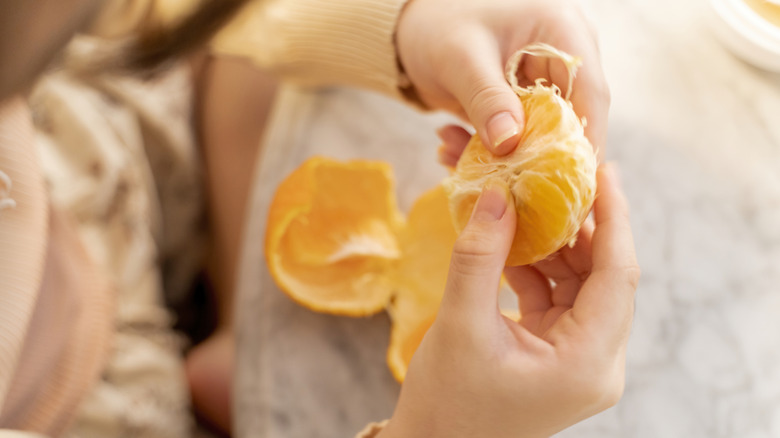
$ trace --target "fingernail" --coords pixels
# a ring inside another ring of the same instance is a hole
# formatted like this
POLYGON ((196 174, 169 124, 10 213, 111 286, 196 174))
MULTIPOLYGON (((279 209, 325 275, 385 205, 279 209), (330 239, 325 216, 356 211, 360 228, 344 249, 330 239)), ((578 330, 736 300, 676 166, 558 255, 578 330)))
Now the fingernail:
POLYGON ((488 121, 487 128, 490 143, 494 150, 499 149, 501 145, 519 134, 520 130, 519 122, 508 112, 502 112, 495 115, 488 121))
POLYGON ((473 219, 484 222, 494 222, 500 220, 503 216, 507 208, 509 193, 505 182, 499 179, 495 179, 487 182, 483 189, 481 194, 474 208, 473 219))

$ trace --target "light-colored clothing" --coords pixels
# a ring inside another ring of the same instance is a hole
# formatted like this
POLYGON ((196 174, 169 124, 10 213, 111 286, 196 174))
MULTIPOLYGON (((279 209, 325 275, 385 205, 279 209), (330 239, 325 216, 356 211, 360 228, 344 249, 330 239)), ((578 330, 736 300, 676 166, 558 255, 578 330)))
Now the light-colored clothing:
MULTIPOLYGON (((252 60, 262 69, 302 86, 348 85, 372 90, 400 98, 404 96, 403 89, 410 84, 400 70, 395 50, 395 27, 401 12, 408 0, 252 0, 211 42, 212 50, 221 54, 234 55, 252 60)), ((93 34, 105 37, 114 37, 130 33, 149 17, 149 9, 154 8, 152 15, 162 23, 169 23, 198 4, 198 0, 112 0, 108 5, 91 30, 93 34)))
POLYGON ((7 173, 14 185, 8 194, 15 202, 15 207, 0 211, 0 290, 0 411, 0 423, 4 428, 45 432, 62 431, 74 416, 76 408, 98 376, 103 366, 111 330, 109 325, 112 294, 107 280, 87 256, 62 214, 50 208, 41 166, 34 145, 34 132, 29 110, 22 99, 3 102, 0 111, 0 169, 7 173))
MULTIPOLYGON (((164 306, 163 292, 188 286, 198 266, 203 232, 201 178, 191 124, 192 81, 188 69, 180 65, 151 82, 107 76, 81 78, 67 68, 45 75, 28 98, 35 127, 35 147, 54 215, 67 216, 77 236, 58 245, 56 239, 68 228, 50 220, 48 257, 61 261, 52 265, 57 283, 40 286, 33 317, 29 323, 25 348, 37 347, 38 353, 19 360, 0 420, 4 427, 37 431, 56 436, 89 437, 147 436, 190 437, 189 401, 182 365, 182 341, 171 331, 171 318, 164 306), (98 284, 79 277, 94 270, 108 280, 98 284), (72 253, 82 245, 87 253, 74 259, 72 253), (170 275, 163 277, 163 266, 170 275)), ((100 42, 81 36, 70 44, 64 65, 75 63, 98 47, 100 42)), ((21 205, 19 187, 14 187, 10 195, 21 205)), ((12 209, 3 211, 1 222, 17 212, 12 209)))
POLYGON ((250 58, 259 66, 299 85, 305 86, 346 85, 368 89, 401 98, 403 94, 401 88, 410 85, 399 69, 394 38, 398 18, 407 0, 261 0, 252 2, 215 39, 212 45, 217 52, 250 58))
MULTIPOLYGON (((23 102, 13 102, 0 108, 0 167, 14 184, 9 194, 17 206, 0 210, 0 352, 0 438, 18 429, 53 436, 84 437, 133 436, 188 437, 192 423, 182 365, 181 342, 171 329, 171 319, 163 304, 163 292, 171 294, 188 286, 198 265, 203 233, 201 177, 191 122, 191 80, 188 69, 180 65, 151 82, 102 75, 86 78, 69 69, 102 43, 94 36, 72 41, 62 68, 43 76, 30 98, 35 131, 23 102)), ((350 84, 401 97, 405 83, 397 65, 393 39, 395 24, 405 0, 272 0, 250 4, 212 43, 215 53, 247 57, 284 78, 309 86, 350 84)), ((115 0, 96 26, 94 33, 115 36, 132 31, 152 0, 115 0)), ((374 427, 363 436, 373 436, 379 429, 374 427)), ((186 0, 180 0, 176 7, 186 9, 186 0)))

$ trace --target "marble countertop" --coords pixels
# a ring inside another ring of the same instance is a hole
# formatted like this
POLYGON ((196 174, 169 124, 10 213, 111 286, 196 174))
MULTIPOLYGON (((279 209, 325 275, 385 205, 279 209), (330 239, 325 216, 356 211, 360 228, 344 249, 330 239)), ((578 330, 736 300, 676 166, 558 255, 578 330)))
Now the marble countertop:
MULTIPOLYGON (((604 65, 613 92, 607 158, 618 162, 631 207, 638 256, 643 273, 637 297, 636 316, 628 352, 627 384, 623 400, 615 407, 561 433, 559 437, 654 437, 761 438, 780 437, 780 76, 749 67, 726 51, 709 28, 705 0, 591 0, 584 2, 599 31, 604 65)), ((442 114, 420 114, 401 104, 371 93, 346 88, 313 92, 282 88, 260 160, 240 281, 238 359, 235 405, 238 437, 351 437, 368 422, 390 416, 399 388, 384 364, 390 324, 384 314, 358 320, 314 313, 290 301, 274 284, 266 270, 262 254, 266 210, 277 183, 309 155, 322 154, 338 158, 365 158, 387 160, 395 169, 399 202, 405 211, 419 194, 439 181, 446 173, 437 165, 435 128, 452 118, 442 114)))

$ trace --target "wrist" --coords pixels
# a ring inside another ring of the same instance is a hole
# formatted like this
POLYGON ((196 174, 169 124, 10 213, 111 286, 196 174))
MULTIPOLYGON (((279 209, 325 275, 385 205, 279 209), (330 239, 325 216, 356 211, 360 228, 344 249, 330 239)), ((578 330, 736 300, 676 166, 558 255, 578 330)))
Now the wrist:
POLYGON ((404 37, 408 29, 413 29, 415 25, 407 25, 409 11, 412 7, 412 3, 416 3, 420 0, 408 0, 403 5, 399 14, 393 36, 393 42, 398 75, 397 85, 399 93, 410 103, 424 110, 431 110, 430 106, 426 104, 420 95, 417 88, 408 73, 407 66, 408 59, 403 55, 405 44, 401 42, 401 38, 408 39, 404 37), (403 37, 399 34, 404 33, 403 37))

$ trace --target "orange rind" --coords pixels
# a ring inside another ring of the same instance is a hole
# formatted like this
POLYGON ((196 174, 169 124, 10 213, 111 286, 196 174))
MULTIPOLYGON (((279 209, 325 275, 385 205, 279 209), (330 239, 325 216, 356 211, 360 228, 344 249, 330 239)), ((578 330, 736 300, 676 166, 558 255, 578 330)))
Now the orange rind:
POLYGON ((269 270, 276 282, 292 299, 313 310, 351 316, 366 316, 382 310, 394 292, 390 264, 401 256, 396 236, 404 222, 397 205, 391 167, 386 163, 362 160, 343 162, 321 157, 315 157, 308 160, 281 183, 270 206, 266 236, 266 257, 269 270))

